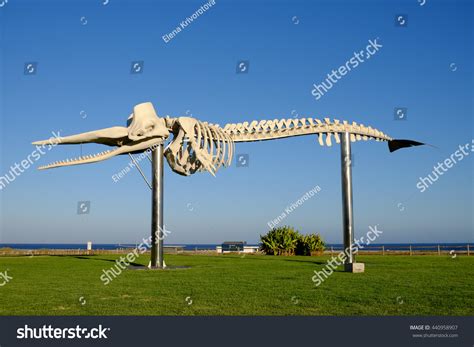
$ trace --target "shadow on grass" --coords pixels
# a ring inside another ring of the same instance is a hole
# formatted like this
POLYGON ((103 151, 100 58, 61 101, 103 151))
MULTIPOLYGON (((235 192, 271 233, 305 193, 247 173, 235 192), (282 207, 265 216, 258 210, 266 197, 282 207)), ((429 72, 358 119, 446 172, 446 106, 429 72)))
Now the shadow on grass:
MULTIPOLYGON (((116 260, 110 259, 98 258, 94 258, 83 256, 74 256, 72 257, 77 259, 84 260, 89 260, 104 261, 109 262, 116 263, 116 260)), ((133 266, 137 266, 141 267, 146 265, 132 262, 134 263, 128 263, 133 266)))
POLYGON ((320 265, 324 265, 328 263, 325 261, 319 261, 307 260, 309 261, 304 260, 300 260, 296 259, 292 260, 288 259, 283 260, 285 261, 296 262, 302 263, 315 264, 320 265))
POLYGON ((256 260, 263 261, 276 260, 290 262, 294 262, 305 263, 309 264, 324 265, 328 263, 326 261, 318 260, 313 260, 313 257, 308 257, 308 259, 295 258, 294 256, 286 256, 264 255, 254 255, 244 256, 240 255, 240 256, 231 254, 233 255, 220 255, 221 259, 234 260, 238 258, 249 260, 256 260))

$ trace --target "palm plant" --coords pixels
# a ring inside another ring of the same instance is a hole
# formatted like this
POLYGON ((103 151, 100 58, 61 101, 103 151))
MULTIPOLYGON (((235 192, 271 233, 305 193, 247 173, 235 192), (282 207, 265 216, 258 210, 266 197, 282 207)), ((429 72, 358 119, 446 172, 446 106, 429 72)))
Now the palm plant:
POLYGON ((261 245, 261 251, 268 255, 319 255, 324 251, 325 245, 319 234, 314 234, 302 235, 292 227, 284 226, 285 227, 273 228, 264 235, 260 235, 261 245))
POLYGON ((266 235, 260 236, 261 242, 261 249, 264 253, 272 255, 294 255, 297 244, 301 236, 298 231, 295 231, 292 227, 284 226, 285 227, 274 228, 269 231, 266 235))

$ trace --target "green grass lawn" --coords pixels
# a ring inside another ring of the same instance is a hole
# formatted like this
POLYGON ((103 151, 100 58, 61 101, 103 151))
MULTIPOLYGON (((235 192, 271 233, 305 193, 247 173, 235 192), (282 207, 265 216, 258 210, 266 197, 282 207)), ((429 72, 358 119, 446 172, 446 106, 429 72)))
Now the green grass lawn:
MULTIPOLYGON (((454 259, 448 256, 359 256, 357 261, 366 263, 366 272, 361 274, 346 273, 339 269, 317 288, 312 281, 313 271, 322 269, 329 256, 307 257, 240 256, 236 255, 213 256, 184 254, 164 256, 168 265, 190 266, 190 268, 165 271, 140 271, 126 270, 106 287, 100 279, 103 269, 111 268, 118 256, 62 256, 0 257, 0 272, 6 271, 13 279, 0 288, 0 315, 472 315, 474 311, 473 279, 474 271, 474 257, 459 256, 454 259)), ((145 265, 148 261, 148 256, 142 256, 137 262, 145 265)))

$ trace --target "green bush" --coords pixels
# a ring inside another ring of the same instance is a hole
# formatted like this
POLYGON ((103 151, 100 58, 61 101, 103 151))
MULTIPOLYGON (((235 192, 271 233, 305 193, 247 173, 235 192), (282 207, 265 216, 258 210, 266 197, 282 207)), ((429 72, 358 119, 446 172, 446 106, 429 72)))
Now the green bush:
POLYGON ((292 227, 287 226, 277 228, 273 228, 264 235, 260 235, 262 253, 263 252, 268 255, 310 255, 313 253, 322 252, 324 249, 324 243, 319 234, 302 235, 292 227))
POLYGON ((319 234, 309 234, 307 235, 303 235, 299 240, 297 246, 297 250, 296 255, 307 255, 318 254, 323 252, 325 248, 325 244, 319 234))
POLYGON ((299 232, 288 226, 283 226, 285 227, 274 228, 269 231, 266 235, 260 236, 261 242, 261 248, 264 253, 271 255, 294 255, 298 240, 300 236, 299 232))

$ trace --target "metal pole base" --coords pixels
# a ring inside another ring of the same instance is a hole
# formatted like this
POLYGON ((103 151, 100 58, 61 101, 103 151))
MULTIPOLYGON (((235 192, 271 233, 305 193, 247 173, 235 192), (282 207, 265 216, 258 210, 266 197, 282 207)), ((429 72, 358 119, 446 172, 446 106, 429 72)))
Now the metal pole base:
POLYGON ((365 264, 363 263, 347 263, 349 264, 344 264, 344 271, 346 272, 357 273, 361 273, 365 272, 365 264))

